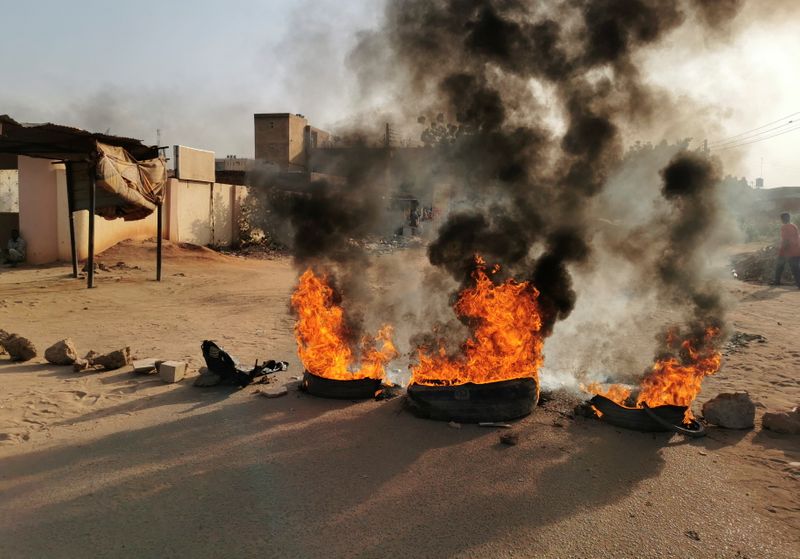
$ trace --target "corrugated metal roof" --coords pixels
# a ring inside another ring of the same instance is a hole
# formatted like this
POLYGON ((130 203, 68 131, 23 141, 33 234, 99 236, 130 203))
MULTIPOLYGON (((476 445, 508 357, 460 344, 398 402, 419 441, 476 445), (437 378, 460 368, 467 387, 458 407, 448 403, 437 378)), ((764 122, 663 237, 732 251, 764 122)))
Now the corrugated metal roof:
POLYGON ((136 159, 143 160, 154 158, 159 155, 157 146, 147 146, 137 139, 92 132, 69 126, 50 123, 19 123, 7 115, 0 115, 0 153, 8 153, 50 159, 80 161, 88 159, 95 149, 95 140, 109 145, 123 147, 136 159))

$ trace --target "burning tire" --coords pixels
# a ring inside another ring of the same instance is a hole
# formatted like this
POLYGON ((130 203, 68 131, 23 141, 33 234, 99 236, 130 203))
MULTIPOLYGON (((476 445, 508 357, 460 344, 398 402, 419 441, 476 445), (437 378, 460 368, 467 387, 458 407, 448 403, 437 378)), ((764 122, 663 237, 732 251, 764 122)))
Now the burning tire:
POLYGON ((354 400, 373 398, 380 389, 382 383, 381 379, 373 379, 337 380, 324 378, 305 371, 302 386, 303 390, 315 396, 325 398, 354 400))
POLYGON ((703 436, 705 432, 701 425, 694 420, 688 429, 682 426, 687 407, 666 405, 649 408, 629 408, 621 406, 611 400, 597 394, 588 402, 601 413, 600 420, 618 427, 645 432, 666 432, 673 431, 692 436, 703 436))
POLYGON ((465 423, 504 421, 521 418, 530 414, 538 401, 538 384, 533 378, 525 378, 482 384, 469 383, 451 386, 432 386, 416 384, 410 385, 407 390, 409 409, 419 417, 443 421, 455 421, 465 423))

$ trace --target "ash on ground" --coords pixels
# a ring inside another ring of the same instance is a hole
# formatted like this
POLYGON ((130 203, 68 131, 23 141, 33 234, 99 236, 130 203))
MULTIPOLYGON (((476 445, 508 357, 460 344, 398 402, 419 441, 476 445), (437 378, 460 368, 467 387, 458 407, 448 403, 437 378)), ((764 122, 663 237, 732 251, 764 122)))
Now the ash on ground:
POLYGON ((739 331, 736 331, 725 344, 723 348, 723 355, 726 356, 740 351, 749 346, 750 343, 766 343, 766 339, 763 335, 757 334, 751 334, 739 331))

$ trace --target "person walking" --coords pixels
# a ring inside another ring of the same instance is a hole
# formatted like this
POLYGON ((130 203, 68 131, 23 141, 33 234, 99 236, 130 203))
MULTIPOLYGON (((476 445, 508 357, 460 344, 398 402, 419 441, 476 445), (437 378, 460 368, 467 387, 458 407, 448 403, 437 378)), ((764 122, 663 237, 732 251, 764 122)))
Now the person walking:
POLYGON ((788 262, 796 285, 800 290, 800 232, 797 226, 791 223, 791 217, 789 213, 782 213, 780 217, 782 222, 780 233, 781 235, 781 242, 776 263, 775 274, 774 280, 771 285, 780 285, 785 266, 788 262))

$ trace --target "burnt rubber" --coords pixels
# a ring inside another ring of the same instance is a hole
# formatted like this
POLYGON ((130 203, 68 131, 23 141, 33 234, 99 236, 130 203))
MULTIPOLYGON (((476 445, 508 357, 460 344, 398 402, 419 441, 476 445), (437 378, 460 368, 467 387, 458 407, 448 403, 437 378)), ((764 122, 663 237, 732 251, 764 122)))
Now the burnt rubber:
POLYGON ((700 438, 706 435, 705 427, 696 420, 692 420, 690 424, 689 424, 691 428, 684 427, 681 425, 673 424, 668 422, 663 419, 649 407, 645 405, 643 408, 649 417, 663 426, 664 428, 689 437, 696 438, 700 438))
POLYGON ((377 379, 337 380, 324 378, 305 371, 303 377, 302 389, 308 393, 315 396, 324 398, 354 400, 374 398, 376 394, 380 389, 382 381, 377 379))
POLYGON ((516 419, 529 415, 536 405, 538 398, 538 384, 533 378, 523 378, 484 384, 470 383, 452 386, 433 386, 410 384, 407 390, 407 401, 410 411, 418 417, 442 421, 453 421, 461 423, 495 422, 516 419))
POLYGON ((645 410, 644 408, 630 408, 624 407, 609 399, 596 394, 589 402, 602 414, 599 420, 622 428, 646 432, 662 432, 675 431, 674 427, 682 424, 687 407, 678 406, 659 406, 645 410))

